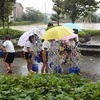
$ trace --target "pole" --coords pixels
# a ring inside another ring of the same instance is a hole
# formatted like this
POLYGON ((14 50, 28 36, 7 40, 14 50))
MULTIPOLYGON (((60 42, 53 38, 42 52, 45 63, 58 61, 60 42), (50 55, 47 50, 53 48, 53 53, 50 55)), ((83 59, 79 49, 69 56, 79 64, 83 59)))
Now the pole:
POLYGON ((45 8, 44 11, 44 24, 47 24, 47 20, 46 16, 47 18, 46 13, 46 3, 45 1, 44 8, 45 8))

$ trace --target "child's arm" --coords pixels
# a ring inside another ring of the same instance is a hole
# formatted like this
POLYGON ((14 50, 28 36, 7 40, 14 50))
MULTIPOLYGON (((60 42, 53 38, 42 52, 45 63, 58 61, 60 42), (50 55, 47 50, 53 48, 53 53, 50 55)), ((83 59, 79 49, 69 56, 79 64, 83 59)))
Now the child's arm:
POLYGON ((4 50, 5 52, 6 48, 2 45, 0 46, 0 50, 4 50))
POLYGON ((34 55, 35 58, 36 56, 36 55, 32 50, 31 52, 30 48, 27 48, 27 51, 32 54, 34 55))

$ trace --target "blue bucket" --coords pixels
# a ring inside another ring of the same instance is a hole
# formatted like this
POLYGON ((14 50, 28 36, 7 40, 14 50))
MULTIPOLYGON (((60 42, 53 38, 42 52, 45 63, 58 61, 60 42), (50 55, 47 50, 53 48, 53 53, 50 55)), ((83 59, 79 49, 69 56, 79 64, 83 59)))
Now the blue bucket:
POLYGON ((39 55, 35 57, 35 62, 36 60, 39 64, 41 61, 41 59, 39 55))
POLYGON ((63 72, 63 68, 60 66, 58 66, 58 73, 62 74, 63 72))
POLYGON ((55 70, 54 68, 55 72, 62 74, 63 72, 63 68, 60 66, 55 66, 55 70))
POLYGON ((33 71, 38 72, 38 65, 37 64, 33 64, 32 69, 33 71))
POLYGON ((80 67, 78 66, 74 67, 70 67, 69 69, 69 73, 73 73, 78 74, 80 73, 80 67))
POLYGON ((80 73, 80 68, 81 67, 77 66, 75 68, 75 73, 78 74, 80 73))
POLYGON ((50 68, 53 68, 54 67, 54 63, 52 62, 50 62, 49 65, 50 68))
POLYGON ((3 50, 0 50, 0 56, 3 56, 4 54, 3 50))
POLYGON ((69 73, 75 73, 75 71, 74 67, 70 67, 69 69, 69 73))

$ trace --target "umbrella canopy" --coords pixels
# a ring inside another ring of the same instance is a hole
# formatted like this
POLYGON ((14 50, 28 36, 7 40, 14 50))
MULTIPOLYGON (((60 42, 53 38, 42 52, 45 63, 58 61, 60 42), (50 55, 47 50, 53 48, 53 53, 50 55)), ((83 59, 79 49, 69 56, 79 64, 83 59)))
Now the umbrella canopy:
POLYGON ((23 45, 24 47, 25 43, 29 38, 29 36, 33 36, 31 35, 37 34, 40 38, 45 31, 45 29, 41 28, 34 28, 30 30, 29 30, 24 33, 23 34, 19 39, 18 41, 18 45, 22 47, 23 45))
POLYGON ((77 29, 78 31, 82 31, 82 30, 77 24, 73 23, 65 23, 61 25, 72 29, 77 29))
POLYGON ((69 41, 71 39, 78 38, 78 35, 73 33, 72 35, 64 37, 63 39, 62 37, 62 40, 69 41))
POLYGON ((72 29, 64 27, 65 26, 58 26, 54 27, 48 30, 42 35, 42 39, 46 40, 59 39, 60 39, 66 36, 72 35, 73 31, 72 29))

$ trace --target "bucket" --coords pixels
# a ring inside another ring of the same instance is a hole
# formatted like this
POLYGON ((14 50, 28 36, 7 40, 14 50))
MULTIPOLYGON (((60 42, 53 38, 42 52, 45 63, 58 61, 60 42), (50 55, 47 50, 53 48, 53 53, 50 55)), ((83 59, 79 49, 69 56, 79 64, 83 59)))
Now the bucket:
POLYGON ((69 69, 69 73, 75 73, 75 71, 74 67, 70 67, 69 69))
POLYGON ((38 72, 38 65, 37 64, 33 64, 32 69, 33 71, 38 72))
POLYGON ((60 66, 55 66, 55 70, 54 68, 55 72, 56 72, 60 74, 64 73, 63 72, 63 68, 60 66))
POLYGON ((63 72, 63 68, 60 66, 58 66, 58 73, 62 74, 63 72))
POLYGON ((80 73, 80 68, 81 67, 77 66, 75 68, 75 73, 78 74, 80 73))
POLYGON ((0 50, 0 56, 3 56, 4 53, 3 50, 0 50))
POLYGON ((78 66, 74 67, 70 67, 69 69, 69 73, 73 73, 78 74, 80 73, 80 67, 78 66))
POLYGON ((35 62, 36 60, 39 64, 41 61, 41 59, 39 55, 35 57, 35 62))

